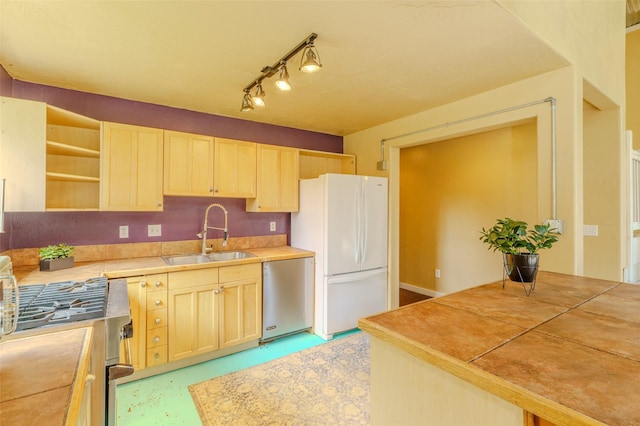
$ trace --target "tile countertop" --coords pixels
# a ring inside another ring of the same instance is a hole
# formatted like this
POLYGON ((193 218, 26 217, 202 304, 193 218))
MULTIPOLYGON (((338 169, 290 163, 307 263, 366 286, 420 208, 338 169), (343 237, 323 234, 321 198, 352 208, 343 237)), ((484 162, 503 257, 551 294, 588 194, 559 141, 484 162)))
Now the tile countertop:
POLYGON ((92 335, 92 328, 87 327, 13 340, 0 342, 0 424, 15 425, 54 425, 77 424, 84 383, 87 374, 92 335))
POLYGON ((72 280, 79 281, 104 275, 110 278, 116 278, 177 271, 256 263, 314 256, 312 252, 288 246, 245 249, 240 251, 252 253, 257 256, 251 258, 186 265, 168 265, 159 257, 145 257, 81 263, 77 263, 71 268, 54 271, 39 271, 38 266, 16 267, 14 273, 20 285, 48 283, 72 280))
POLYGON ((527 298, 520 283, 507 282, 503 290, 501 281, 418 303, 360 320, 359 327, 372 335, 550 421, 560 424, 587 424, 640 425, 640 286, 547 272, 539 272, 534 292, 527 298))

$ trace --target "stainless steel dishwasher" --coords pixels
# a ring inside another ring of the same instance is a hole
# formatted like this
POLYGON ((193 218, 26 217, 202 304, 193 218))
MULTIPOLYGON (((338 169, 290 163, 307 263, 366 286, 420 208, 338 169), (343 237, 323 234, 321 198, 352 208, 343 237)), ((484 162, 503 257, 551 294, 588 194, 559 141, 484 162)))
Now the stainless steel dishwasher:
POLYGON ((267 262, 263 262, 263 333, 261 341, 265 341, 310 329, 313 324, 314 294, 314 257, 301 258, 267 262))

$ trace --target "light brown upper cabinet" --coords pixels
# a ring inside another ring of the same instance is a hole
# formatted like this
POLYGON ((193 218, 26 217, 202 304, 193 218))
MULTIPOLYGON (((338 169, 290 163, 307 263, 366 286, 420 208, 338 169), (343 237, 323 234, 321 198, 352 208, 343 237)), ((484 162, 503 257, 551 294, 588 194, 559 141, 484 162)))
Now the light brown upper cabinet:
POLYGON ((100 122, 92 119, 39 102, 3 97, 0 101, 0 178, 6 178, 5 210, 10 211, 79 210, 83 209, 94 210, 99 209, 100 177, 100 122))
POLYGON ((182 196, 212 196, 214 192, 214 137, 171 131, 164 131, 164 194, 182 196))
POLYGON ((321 175, 326 173, 347 174, 355 174, 356 170, 356 160, 354 155, 346 154, 341 154, 319 151, 308 150, 300 149, 300 179, 309 179, 316 178, 321 175))
POLYGON ((47 105, 46 180, 46 209, 98 210, 100 202, 100 122, 96 120, 47 105))
POLYGON ((101 195, 101 209, 113 211, 162 211, 163 204, 163 130, 159 129, 113 123, 104 122, 102 131, 101 182, 102 186, 101 195))
POLYGON ((298 186, 299 164, 299 149, 285 147, 259 144, 258 148, 257 185, 258 183, 257 197, 246 200, 246 210, 253 212, 293 212, 299 209, 299 191, 298 186))
POLYGON ((215 138, 214 171, 214 197, 243 198, 252 198, 256 196, 256 143, 222 138, 215 138))
POLYGON ((46 129, 46 104, 39 102, 3 97, 0 100, 0 179, 6 179, 4 204, 5 210, 11 212, 44 211, 45 207, 46 129))

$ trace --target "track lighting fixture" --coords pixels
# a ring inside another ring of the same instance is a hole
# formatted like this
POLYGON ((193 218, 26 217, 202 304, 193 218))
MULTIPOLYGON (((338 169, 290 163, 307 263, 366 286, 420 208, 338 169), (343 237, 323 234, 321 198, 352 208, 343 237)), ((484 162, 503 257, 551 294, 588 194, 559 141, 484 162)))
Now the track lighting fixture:
POLYGON ((317 50, 312 42, 309 42, 305 47, 301 56, 301 64, 299 68, 301 72, 311 73, 319 71, 322 66, 320 60, 317 50))
POLYGON ((299 70, 308 73, 315 72, 321 69, 322 66, 318 52, 314 44, 314 40, 318 37, 316 33, 312 33, 273 65, 264 67, 261 71, 261 75, 254 80, 243 89, 244 93, 242 104, 241 111, 249 111, 253 110, 255 106, 263 107, 265 103, 264 99, 265 93, 262 87, 262 81, 266 78, 270 78, 275 75, 279 74, 275 84, 280 90, 287 91, 291 90, 291 86, 289 82, 289 76, 287 68, 287 62, 291 60, 295 55, 302 51, 299 70), (250 91, 256 86, 255 94, 252 98, 250 91))
POLYGON ((280 73, 278 78, 275 83, 276 87, 283 91, 289 91, 291 90, 291 86, 289 82, 289 75, 287 71, 286 63, 281 65, 280 69, 280 73))
POLYGON ((254 109, 252 99, 250 94, 248 90, 245 90, 245 94, 242 101, 241 111, 250 111, 254 109))
POLYGON ((252 99, 254 106, 263 107, 265 106, 265 102, 264 97, 265 97, 265 93, 262 88, 262 84, 260 82, 256 87, 256 91, 252 99))

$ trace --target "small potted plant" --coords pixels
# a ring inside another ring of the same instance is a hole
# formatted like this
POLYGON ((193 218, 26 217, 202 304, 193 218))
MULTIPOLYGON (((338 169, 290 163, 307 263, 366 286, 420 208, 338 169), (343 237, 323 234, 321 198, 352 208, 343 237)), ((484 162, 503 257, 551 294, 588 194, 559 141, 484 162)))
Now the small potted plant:
POLYGON ((40 271, 53 271, 73 267, 74 263, 74 257, 70 255, 73 253, 74 247, 70 246, 65 243, 61 243, 57 245, 50 245, 44 248, 40 248, 38 252, 40 260, 40 271))
POLYGON ((551 248, 554 243, 558 241, 558 233, 548 224, 536 224, 533 229, 529 229, 526 222, 509 218, 498 219, 495 225, 488 229, 482 228, 480 240, 489 245, 488 249, 501 252, 503 256, 505 271, 512 281, 527 283, 534 282, 539 265, 539 250, 551 248))

